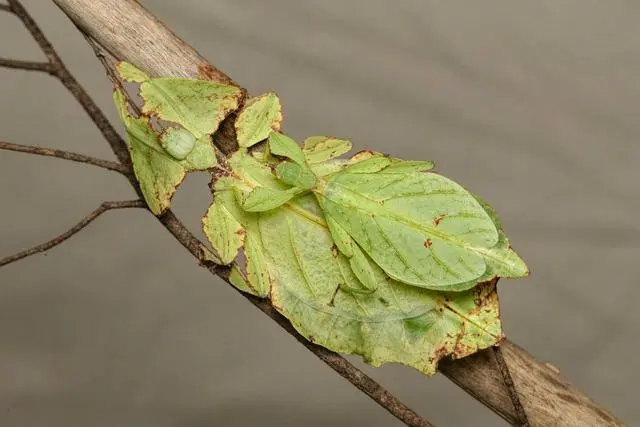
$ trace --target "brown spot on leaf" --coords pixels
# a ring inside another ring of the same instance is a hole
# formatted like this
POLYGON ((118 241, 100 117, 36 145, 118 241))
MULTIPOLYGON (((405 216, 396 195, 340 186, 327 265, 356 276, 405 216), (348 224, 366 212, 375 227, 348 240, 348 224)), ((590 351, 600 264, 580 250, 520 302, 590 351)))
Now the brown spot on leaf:
POLYGON ((478 283, 474 289, 474 301, 478 308, 483 308, 487 306, 490 306, 497 302, 497 294, 495 291, 496 284, 499 278, 495 277, 488 280, 484 281, 478 283))
POLYGON ((369 154, 373 155, 374 153, 372 150, 364 149, 355 153, 352 157, 361 156, 359 155, 369 154))
POLYGON ((434 351, 433 355, 429 357, 429 361, 432 363, 441 359, 446 356, 450 353, 450 351, 445 344, 439 347, 434 351))
POLYGON ((432 243, 431 239, 426 239, 428 240, 425 240, 424 244, 425 248, 431 248, 432 244, 432 243))
POLYGON ((459 358, 474 353, 477 349, 477 347, 472 346, 458 342, 455 347, 454 354, 454 358, 459 358))
POLYGON ((338 251, 338 247, 334 244, 331 248, 332 256, 335 258, 337 258, 339 253, 338 251))
POLYGON ((435 225, 438 226, 439 224, 446 215, 444 214, 442 214, 437 217, 433 219, 435 225))

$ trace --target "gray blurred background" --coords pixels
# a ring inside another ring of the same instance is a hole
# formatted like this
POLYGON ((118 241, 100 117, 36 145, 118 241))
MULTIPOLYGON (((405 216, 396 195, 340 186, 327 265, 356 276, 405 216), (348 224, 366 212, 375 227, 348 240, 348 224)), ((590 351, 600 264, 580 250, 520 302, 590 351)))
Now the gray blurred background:
MULTIPOLYGON (((497 208, 514 245, 534 271, 527 280, 500 282, 505 334, 540 359, 556 365, 566 377, 629 424, 640 424, 638 355, 640 246, 638 168, 640 157, 640 3, 620 0, 575 0, 455 2, 412 0, 395 1, 195 0, 145 0, 144 4, 213 63, 255 94, 276 89, 285 105, 285 131, 297 139, 321 133, 351 138, 358 148, 369 147, 411 159, 436 159, 439 171, 477 192, 497 208)), ((0 269, 0 427, 27 426, 394 426, 400 423, 325 366, 225 284, 212 278, 152 217, 141 211, 109 212, 80 235, 49 252, 0 269)), ((105 200, 133 198, 133 192, 118 174, 54 159, 0 151, 0 257, 57 236, 105 200)), ((0 69, 0 140, 66 149, 113 159, 105 142, 63 86, 46 75, 0 69)), ((497 426, 505 423, 441 376, 426 378, 410 368, 389 366, 365 370, 438 426, 497 426)), ((115 122, 110 87, 102 69, 70 22, 48 1, 25 2, 74 73, 115 122)), ((176 212, 196 231, 209 199, 204 175, 191 175, 176 196, 176 212)), ((0 56, 40 60, 42 54, 15 18, 0 14, 0 56)))

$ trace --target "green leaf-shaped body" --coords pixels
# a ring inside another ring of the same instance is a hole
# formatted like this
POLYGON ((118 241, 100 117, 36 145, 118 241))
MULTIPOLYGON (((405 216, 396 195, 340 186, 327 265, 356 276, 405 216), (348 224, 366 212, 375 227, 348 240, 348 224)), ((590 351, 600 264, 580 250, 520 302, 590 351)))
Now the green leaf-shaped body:
POLYGON ((184 129, 178 128, 168 128, 160 137, 161 144, 165 151, 178 160, 184 160, 193 150, 196 143, 196 138, 192 133, 184 129))
POLYGON ((373 269, 378 285, 374 292, 353 292, 352 286, 360 286, 349 268, 344 268, 344 256, 333 249, 333 240, 322 220, 322 212, 313 196, 303 196, 293 200, 279 209, 259 214, 259 231, 266 253, 266 263, 272 276, 271 299, 274 306, 289 319, 297 330, 311 341, 335 351, 362 355, 367 362, 376 366, 389 362, 397 362, 412 366, 428 375, 435 373, 437 361, 444 356, 462 357, 499 342, 502 337, 497 296, 493 283, 484 284, 466 292, 448 293, 437 292, 406 285, 390 279, 378 268, 373 269))
POLYGON ((267 138, 271 132, 280 130, 282 118, 281 106, 279 99, 275 93, 267 93, 260 96, 249 99, 239 113, 235 122, 236 135, 239 147, 247 148, 267 138))
MULTIPOLYGON (((407 162, 370 153, 359 154, 353 161, 337 161, 325 170, 339 171, 318 180, 321 184, 312 188, 316 195, 294 189, 309 186, 302 172, 310 164, 308 154, 297 163, 251 154, 241 149, 230 158, 227 175, 218 178, 214 186, 214 200, 203 222, 205 232, 221 262, 231 263, 230 282, 240 290, 261 296, 269 296, 275 308, 288 318, 299 332, 310 340, 335 351, 362 355, 366 361, 376 366, 388 362, 398 362, 413 366, 428 375, 435 373, 437 361, 444 356, 462 357, 499 342, 502 336, 495 282, 465 284, 455 292, 438 292, 402 283, 391 278, 375 263, 363 244, 355 240, 356 234, 326 212, 327 202, 335 204, 337 196, 330 193, 331 185, 348 183, 350 175, 368 176, 373 184, 376 179, 400 181, 432 166, 430 162, 407 162), (264 206, 251 212, 254 198, 264 206), (286 201, 277 200, 284 194, 286 201), (473 290, 459 291, 474 286, 473 290)), ((493 246, 508 250, 508 243, 482 202, 465 192, 477 210, 494 230, 496 239, 493 246)), ((288 140, 276 141, 274 154, 291 159, 299 154, 288 140)), ((492 274, 487 269, 478 272, 474 279, 485 279, 492 274)), ((367 186, 362 182, 357 182, 358 192, 367 186)), ((361 206, 366 209, 367 201, 357 199, 361 206)), ((330 154, 323 162, 333 162, 330 154)))
POLYGON ((314 187, 317 181, 314 173, 310 169, 293 162, 285 161, 276 166, 276 171, 278 178, 287 184, 306 190, 314 187))
POLYGON ((337 157, 346 153, 351 149, 352 145, 351 141, 339 139, 331 137, 321 136, 315 136, 306 138, 303 144, 303 152, 308 164, 318 164, 337 157))
POLYGON ((211 134, 216 131, 221 121, 232 111, 238 108, 238 103, 243 93, 238 87, 205 80, 163 77, 157 78, 151 78, 131 64, 120 62, 118 66, 118 71, 123 78, 130 81, 140 83, 140 94, 143 100, 142 113, 148 116, 156 116, 162 119, 180 124, 197 138, 211 134))
POLYGON ((211 141, 211 134, 216 130, 223 119, 238 106, 238 102, 242 94, 238 87, 200 80, 172 78, 151 78, 131 64, 122 61, 118 66, 118 71, 125 80, 140 83, 140 94, 144 102, 141 117, 133 117, 129 112, 125 95, 118 88, 114 93, 114 99, 127 132, 134 171, 146 201, 154 214, 160 214, 169 208, 173 194, 188 172, 210 169, 217 165, 216 153, 211 141), (168 126, 164 123, 157 123, 158 129, 154 129, 150 120, 153 116, 172 123, 168 126))
POLYGON ((241 290, 262 297, 266 296, 269 290, 269 272, 264 257, 264 250, 258 229, 258 214, 246 212, 240 205, 233 191, 233 178, 223 178, 216 183, 216 190, 213 202, 202 220, 204 232, 217 255, 225 265, 235 261, 230 277, 230 281, 241 290))
POLYGON ((463 290, 475 286, 481 278, 487 280, 498 275, 485 273, 509 270, 513 272, 512 277, 527 274, 526 267, 513 251, 500 245, 501 233, 491 216, 472 194, 454 182, 438 174, 416 172, 428 165, 415 162, 394 161, 380 156, 369 156, 320 181, 315 191, 324 214, 342 228, 390 277, 407 284, 437 290, 463 290))
POLYGON ((244 211, 232 191, 236 177, 222 177, 216 184, 214 201, 204 221, 206 233, 219 255, 225 253, 226 260, 236 259, 231 268, 230 281, 242 291, 262 296, 269 295, 275 308, 289 319, 297 330, 311 341, 335 351, 362 355, 367 362, 377 366, 389 362, 403 363, 430 375, 435 374, 437 362, 444 356, 462 357, 497 343, 502 337, 497 296, 494 283, 483 284, 467 292, 447 293, 437 292, 406 285, 390 279, 376 265, 372 267, 373 280, 377 285, 374 290, 363 288, 344 255, 335 249, 334 242, 317 201, 312 195, 299 196, 276 209, 253 213, 244 211), (226 230, 227 237, 219 238, 220 230, 226 230))
POLYGON ((302 150, 292 138, 278 132, 272 132, 269 137, 269 146, 272 154, 289 158, 299 165, 306 165, 305 156, 302 150))
POLYGON ((185 177, 185 167, 162 148, 158 135, 152 128, 147 118, 135 118, 130 115, 127 109, 127 102, 124 95, 117 89, 114 93, 114 100, 126 129, 131 157, 135 174, 146 202, 153 213, 157 215, 163 212, 170 206, 170 202, 177 187, 185 177))

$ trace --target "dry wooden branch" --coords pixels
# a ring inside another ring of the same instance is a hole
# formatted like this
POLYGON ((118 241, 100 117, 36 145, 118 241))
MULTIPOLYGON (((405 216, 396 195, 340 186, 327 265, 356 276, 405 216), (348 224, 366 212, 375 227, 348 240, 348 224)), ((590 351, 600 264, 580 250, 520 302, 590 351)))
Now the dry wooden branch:
POLYGON ((514 424, 520 427, 530 427, 530 423, 527 415, 514 384, 510 371, 504 357, 501 347, 495 345, 493 349, 497 364, 499 370, 503 379, 513 406, 514 408, 515 417, 514 424))

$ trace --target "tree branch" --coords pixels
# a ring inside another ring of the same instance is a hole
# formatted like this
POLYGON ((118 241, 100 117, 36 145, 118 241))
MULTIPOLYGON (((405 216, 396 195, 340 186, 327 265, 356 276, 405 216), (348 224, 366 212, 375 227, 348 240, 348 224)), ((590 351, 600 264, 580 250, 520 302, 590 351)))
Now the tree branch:
POLYGON ((0 259, 0 267, 20 260, 32 255, 46 251, 62 243, 79 232, 96 219, 102 214, 110 210, 130 208, 146 208, 147 206, 143 200, 131 200, 129 201, 114 201, 104 202, 95 210, 86 216, 70 229, 56 237, 48 241, 13 255, 0 259))
POLYGON ((77 153, 56 149, 37 147, 11 143, 3 141, 0 141, 0 150, 5 150, 58 158, 76 162, 83 163, 103 168, 108 170, 115 171, 127 176, 131 174, 131 170, 125 166, 119 163, 101 159, 77 153))
POLYGON ((55 50, 36 23, 18 0, 9 0, 9 7, 12 13, 18 17, 37 43, 47 58, 51 68, 51 74, 57 77, 60 81, 71 93, 96 125, 107 141, 110 145, 112 150, 120 162, 125 165, 130 165, 130 159, 128 150, 126 144, 118 134, 109 122, 106 117, 93 100, 68 70, 55 50))
POLYGON ((48 74, 52 74, 53 70, 49 62, 27 61, 4 58, 0 58, 0 67, 15 69, 19 69, 29 71, 36 71, 43 72, 48 74))
POLYGON ((493 350, 499 370, 503 379, 513 405, 516 417, 515 424, 520 427, 531 427, 525 410, 521 402, 512 377, 501 350, 500 346, 494 346, 493 350))

